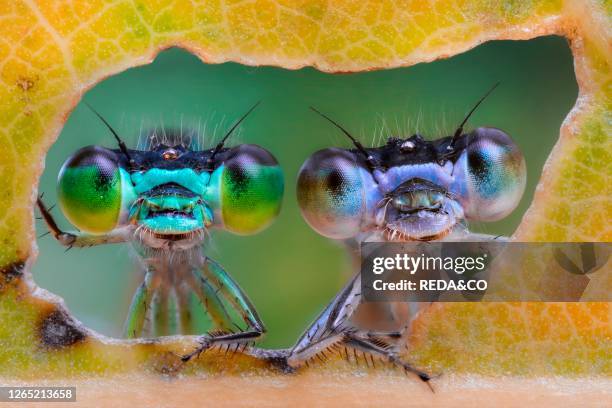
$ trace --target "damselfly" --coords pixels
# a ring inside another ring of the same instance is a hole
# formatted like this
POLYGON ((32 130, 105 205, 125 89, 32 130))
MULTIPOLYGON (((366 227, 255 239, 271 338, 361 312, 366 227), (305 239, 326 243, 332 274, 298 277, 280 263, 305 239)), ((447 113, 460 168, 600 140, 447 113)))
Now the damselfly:
POLYGON ((51 232, 58 242, 67 247, 84 247, 111 243, 130 242, 135 249, 145 277, 133 297, 125 325, 125 336, 130 337, 171 334, 169 327, 176 327, 175 331, 187 333, 193 331, 189 299, 194 293, 212 320, 214 328, 202 337, 200 351, 212 345, 247 344, 254 341, 265 332, 264 325, 246 294, 225 270, 203 252, 207 237, 213 229, 222 229, 241 235, 254 234, 269 225, 279 212, 284 188, 282 171, 272 154, 257 145, 243 144, 230 148, 224 147, 227 139, 253 110, 256 104, 234 124, 215 147, 202 150, 193 147, 181 133, 166 129, 149 136, 147 150, 129 149, 105 119, 94 111, 116 138, 120 148, 113 149, 97 146, 84 147, 67 159, 60 171, 58 179, 58 195, 60 207, 67 218, 80 231, 67 233, 60 229, 42 200, 38 198, 38 206, 51 232), (245 325, 235 324, 235 316, 240 316, 245 325))
MULTIPOLYGON (((353 143, 354 149, 329 148, 318 151, 309 157, 300 170, 298 181, 297 196, 303 217, 311 227, 324 236, 358 244, 365 241, 426 241, 446 239, 489 239, 491 237, 468 233, 466 221, 495 221, 507 216, 518 204, 525 188, 526 168, 522 153, 507 134, 496 128, 482 127, 465 134, 463 128, 470 116, 494 87, 480 99, 451 136, 429 141, 417 134, 407 138, 390 137, 383 146, 366 148, 343 127, 332 119, 312 108, 344 133, 353 143)), ((330 349, 339 351, 349 358, 348 350, 352 349, 351 358, 357 359, 357 352, 391 361, 427 380, 430 376, 398 358, 398 347, 405 331, 416 312, 414 304, 369 304, 360 302, 361 279, 358 273, 338 294, 300 338, 289 354, 287 362, 291 366, 299 366, 330 349), (385 325, 378 325, 382 315, 390 323, 385 325), (375 314, 364 322, 363 316, 375 314)))

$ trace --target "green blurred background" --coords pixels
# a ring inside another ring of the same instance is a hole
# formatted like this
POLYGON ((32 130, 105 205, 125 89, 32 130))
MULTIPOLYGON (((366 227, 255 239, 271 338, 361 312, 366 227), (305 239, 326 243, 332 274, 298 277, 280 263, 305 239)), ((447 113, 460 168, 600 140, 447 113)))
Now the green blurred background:
MULTIPOLYGON (((268 334, 262 345, 272 347, 289 347, 349 277, 350 263, 340 244, 316 235, 303 221, 296 204, 295 183, 299 167, 312 152, 328 146, 351 147, 346 139, 332 126, 307 109, 311 105, 332 116, 369 146, 375 134, 409 136, 417 130, 429 138, 449 135, 478 98, 495 82, 501 81, 501 85, 471 118, 469 127, 484 125, 499 127, 512 135, 526 156, 528 171, 527 191, 518 210, 500 223, 471 225, 472 230, 493 234, 510 234, 517 226, 531 199, 545 160, 558 136, 560 124, 576 99, 577 89, 570 52, 565 40, 557 37, 547 37, 525 42, 491 42, 453 58, 407 68, 352 74, 325 74, 312 69, 292 71, 269 67, 248 67, 235 64, 207 65, 184 50, 172 49, 162 52, 152 64, 128 70, 103 81, 85 95, 84 99, 105 116, 131 146, 135 146, 141 128, 164 125, 190 127, 206 122, 209 136, 218 125, 217 137, 257 100, 263 103, 244 124, 234 143, 245 142, 258 144, 270 150, 285 170, 286 192, 280 218, 269 228, 256 236, 240 237, 216 231, 206 253, 220 262, 248 293, 268 328, 268 334)), ((36 283, 64 298, 69 308, 82 322, 104 334, 119 336, 132 294, 142 276, 135 268, 127 245, 112 245, 68 251, 48 236, 38 240, 40 255, 33 271, 36 283)), ((63 161, 78 148, 92 144, 115 147, 112 137, 96 117, 81 102, 70 116, 58 140, 49 151, 40 187, 48 204, 56 203, 55 181, 63 161)), ((70 227, 57 208, 54 213, 64 228, 70 227)), ((38 233, 46 232, 44 225, 38 221, 38 233)))

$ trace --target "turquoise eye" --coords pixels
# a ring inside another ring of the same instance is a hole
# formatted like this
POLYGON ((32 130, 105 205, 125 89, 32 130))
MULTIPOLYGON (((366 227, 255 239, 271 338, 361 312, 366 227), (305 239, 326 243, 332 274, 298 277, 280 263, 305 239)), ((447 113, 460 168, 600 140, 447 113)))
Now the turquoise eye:
POLYGON ((480 221, 493 221, 498 220, 506 216, 514 210, 518 204, 524 191, 526 182, 526 167, 524 158, 518 147, 509 136, 499 129, 491 128, 478 128, 468 135, 467 147, 455 164, 454 171, 456 182, 453 191, 457 193, 460 202, 468 219, 480 221))
POLYGON ((267 150, 255 145, 243 144, 231 149, 223 163, 211 176, 218 186, 218 206, 224 228, 234 233, 243 235, 256 233, 269 225, 279 213, 284 191, 284 181, 282 172, 275 158, 267 150))
POLYGON ((103 234, 115 228, 119 221, 122 211, 123 186, 125 177, 118 165, 118 158, 113 151, 97 146, 89 146, 79 150, 66 160, 59 173, 57 189, 60 207, 69 221, 78 228, 83 231, 96 234, 103 234))
POLYGON ((336 148, 327 148, 319 151, 310 156, 303 165, 298 175, 297 196, 298 202, 303 216, 309 225, 320 234, 327 237, 337 239, 344 239, 354 236, 359 233, 367 212, 367 200, 364 176, 367 172, 358 162, 354 154, 350 151, 336 148))

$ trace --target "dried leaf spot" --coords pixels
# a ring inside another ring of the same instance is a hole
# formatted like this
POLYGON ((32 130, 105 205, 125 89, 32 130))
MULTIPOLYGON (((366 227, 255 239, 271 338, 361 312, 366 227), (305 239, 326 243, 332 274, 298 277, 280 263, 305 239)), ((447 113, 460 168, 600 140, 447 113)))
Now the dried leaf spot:
POLYGON ((22 277, 25 264, 23 261, 17 261, 19 262, 12 263, 0 268, 0 293, 5 287, 16 279, 20 279, 22 277))
POLYGON ((40 323, 40 335, 42 344, 46 348, 57 349, 71 346, 84 340, 87 337, 83 330, 79 328, 72 318, 64 311, 59 310, 54 310, 40 323))
POLYGON ((16 83, 19 88, 23 91, 26 92, 33 88, 36 82, 36 79, 31 78, 23 76, 22 76, 17 79, 16 83))

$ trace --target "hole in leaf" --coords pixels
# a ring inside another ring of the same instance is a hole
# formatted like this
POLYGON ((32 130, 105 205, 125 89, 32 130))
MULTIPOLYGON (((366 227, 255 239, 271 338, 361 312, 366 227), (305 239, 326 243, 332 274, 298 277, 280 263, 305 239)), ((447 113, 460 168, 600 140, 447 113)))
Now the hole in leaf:
MULTIPOLYGON (((252 68, 235 64, 207 65, 183 50, 173 49, 162 52, 152 64, 128 70, 102 81, 83 97, 114 126, 130 147, 134 147, 141 129, 163 125, 188 127, 206 124, 208 133, 218 128, 217 135, 258 99, 263 103, 242 127, 242 133, 229 144, 256 143, 271 151, 278 159, 285 174, 285 197, 281 215, 270 228, 255 236, 241 237, 215 231, 206 252, 222 264, 247 292, 268 328, 268 335, 262 345, 272 347, 288 347, 344 283, 349 268, 344 249, 313 232, 303 221, 295 202, 295 179, 300 166, 311 153, 323 147, 349 145, 335 129, 308 110, 310 104, 326 111, 357 135, 367 146, 385 123, 384 136, 407 136, 417 130, 427 138, 449 135, 477 99, 495 82, 501 81, 501 85, 472 117, 467 128, 485 125, 501 128, 512 136, 524 153, 528 170, 527 189, 519 208, 504 220, 496 223, 471 225, 470 229, 491 234, 512 234, 530 203, 544 163, 558 137, 560 124, 576 99, 577 89, 570 52, 565 40, 558 37, 546 37, 524 42, 500 41, 488 43, 456 57, 407 68, 347 75, 329 75, 310 69, 290 71, 269 67, 252 68)), ((32 272, 38 284, 62 296, 75 317, 97 331, 119 337, 131 297, 142 278, 125 243, 67 251, 49 236, 38 241, 40 256, 32 272)), ((115 142, 104 126, 81 102, 69 117, 59 138, 48 153, 40 187, 48 204, 56 203, 56 175, 64 160, 77 149, 92 144, 115 148, 115 142)), ((206 320, 199 306, 194 304, 199 330, 205 330, 206 320)), ((72 229, 57 207, 53 212, 63 229, 72 229)), ((38 223, 38 234, 45 232, 45 226, 38 223)))

